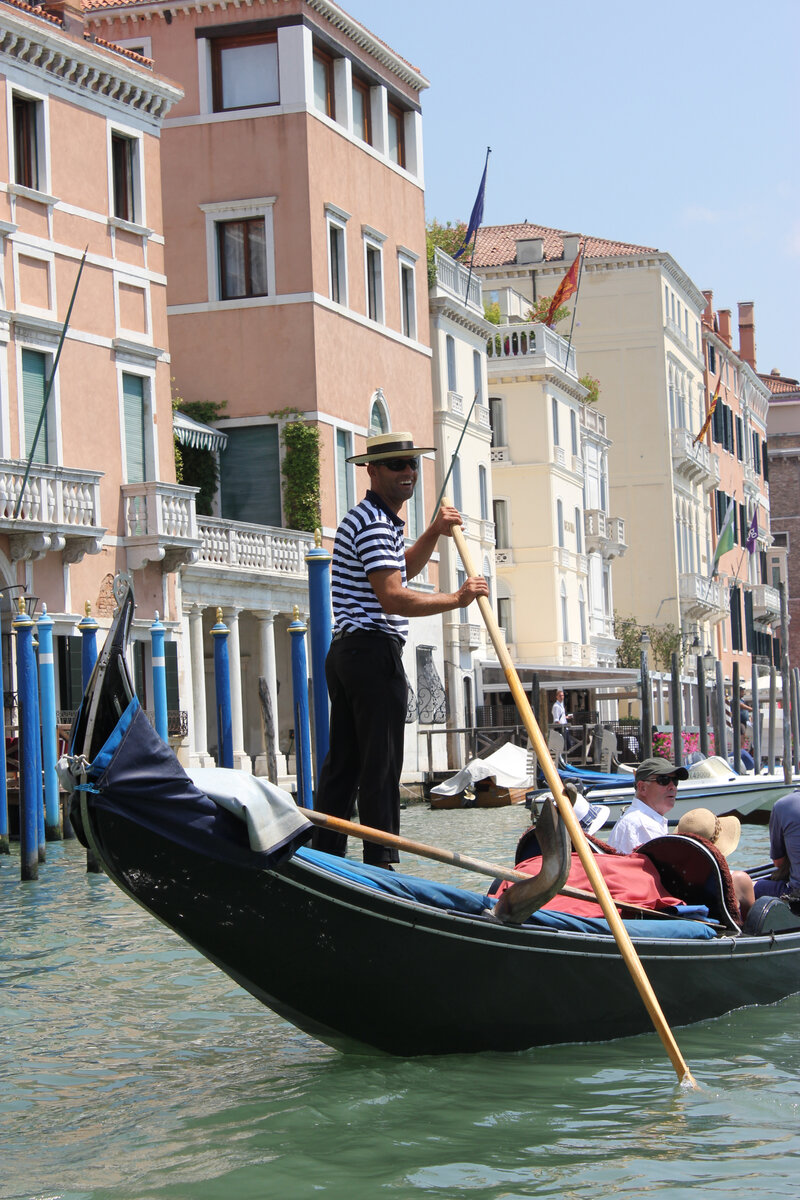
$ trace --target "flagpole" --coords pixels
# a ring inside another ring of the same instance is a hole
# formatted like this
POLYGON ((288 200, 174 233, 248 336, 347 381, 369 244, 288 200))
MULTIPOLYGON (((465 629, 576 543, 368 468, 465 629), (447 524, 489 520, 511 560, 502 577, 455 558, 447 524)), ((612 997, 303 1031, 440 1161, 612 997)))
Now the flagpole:
POLYGON ((441 504, 456 459, 468 426, 473 411, 479 397, 479 392, 476 390, 472 403, 468 412, 460 435, 455 449, 451 457, 449 466, 441 487, 431 519, 431 524, 435 518, 441 504))
POLYGON ((53 367, 48 380, 40 413, 30 450, 20 490, 14 510, 12 519, 16 520, 19 515, 23 499, 39 437, 44 421, 47 407, 65 339, 80 280, 88 252, 88 244, 81 259, 78 272, 54 359, 53 367))
MULTIPOLYGON (((469 288, 473 271, 474 255, 477 238, 477 233, 480 226, 480 221, 475 230, 473 235, 471 256, 464 301, 468 303, 469 288)), ((491 147, 487 146, 484 168, 482 176, 482 182, 480 199, 481 219, 482 217, 483 205, 485 198, 485 181, 487 176, 489 155, 491 154, 491 147)))
POLYGON ((581 258, 573 308, 572 319, 568 341, 567 352, 567 364, 574 328, 580 287, 585 257, 583 253, 583 239, 581 239, 579 250, 581 258))

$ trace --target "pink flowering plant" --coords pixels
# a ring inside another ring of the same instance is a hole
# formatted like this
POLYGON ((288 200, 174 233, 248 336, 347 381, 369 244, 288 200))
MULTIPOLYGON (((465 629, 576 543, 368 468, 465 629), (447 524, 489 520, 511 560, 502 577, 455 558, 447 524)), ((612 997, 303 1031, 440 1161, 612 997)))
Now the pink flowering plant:
MULTIPOLYGON (((656 757, 663 757, 670 761, 674 761, 673 754, 673 733, 658 733, 653 735, 653 752, 656 757)), ((699 733, 682 732, 681 736, 684 761, 691 754, 699 750, 699 733)), ((714 734, 709 731, 709 753, 714 754, 714 734)))

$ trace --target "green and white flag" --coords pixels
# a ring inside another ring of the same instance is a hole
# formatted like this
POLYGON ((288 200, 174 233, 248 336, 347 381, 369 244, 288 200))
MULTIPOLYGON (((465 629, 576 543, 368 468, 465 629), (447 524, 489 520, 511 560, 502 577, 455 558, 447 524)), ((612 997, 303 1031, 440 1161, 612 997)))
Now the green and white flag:
POLYGON ((718 540, 713 559, 711 575, 715 574, 720 557, 734 547, 734 532, 735 502, 731 499, 723 522, 720 530, 718 540))

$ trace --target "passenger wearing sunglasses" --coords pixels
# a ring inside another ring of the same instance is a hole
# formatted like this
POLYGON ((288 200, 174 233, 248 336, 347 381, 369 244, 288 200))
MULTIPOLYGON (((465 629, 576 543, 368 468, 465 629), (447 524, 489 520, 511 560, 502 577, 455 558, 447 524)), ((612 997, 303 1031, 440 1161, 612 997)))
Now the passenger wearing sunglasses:
MULTIPOLYGON (((347 460, 367 467, 369 488, 364 499, 344 516, 336 533, 331 572, 334 631, 326 662, 326 677, 331 703, 329 752, 322 766, 315 804, 318 811, 350 820, 358 797, 360 823, 394 834, 399 833, 400 805, 399 783, 403 764, 407 686, 401 655, 411 617, 435 615, 469 605, 477 596, 488 596, 488 585, 482 577, 469 578, 455 593, 423 592, 407 588, 407 581, 422 572, 442 535, 450 535, 453 525, 463 524, 457 509, 443 506, 431 524, 408 549, 405 545, 405 524, 400 510, 413 495, 419 472, 419 455, 432 452, 431 447, 415 447, 411 433, 398 432, 367 438, 366 451, 347 460)), ((316 828, 312 843, 316 849, 339 855, 346 853, 346 836, 316 828)), ((364 862, 387 867, 398 860, 397 850, 363 842, 364 862)))
POLYGON ((676 767, 665 758, 649 758, 640 763, 635 772, 635 796, 630 806, 615 824, 608 839, 608 844, 621 853, 631 853, 640 845, 654 838, 669 834, 667 815, 674 807, 678 781, 688 779, 688 771, 683 767, 676 767))

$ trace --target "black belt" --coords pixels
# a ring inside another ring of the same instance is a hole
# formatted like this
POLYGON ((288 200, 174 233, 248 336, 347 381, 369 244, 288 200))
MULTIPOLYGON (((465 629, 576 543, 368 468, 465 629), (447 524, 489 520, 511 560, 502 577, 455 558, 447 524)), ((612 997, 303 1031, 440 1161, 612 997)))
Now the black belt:
POLYGON ((376 637, 384 638, 394 643, 402 650, 405 643, 403 639, 396 635, 384 631, 363 629, 357 630, 350 630, 338 629, 333 633, 331 641, 336 642, 349 638, 356 637, 367 637, 371 638, 376 637))

